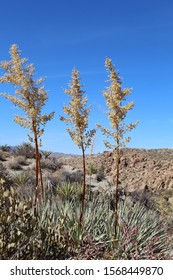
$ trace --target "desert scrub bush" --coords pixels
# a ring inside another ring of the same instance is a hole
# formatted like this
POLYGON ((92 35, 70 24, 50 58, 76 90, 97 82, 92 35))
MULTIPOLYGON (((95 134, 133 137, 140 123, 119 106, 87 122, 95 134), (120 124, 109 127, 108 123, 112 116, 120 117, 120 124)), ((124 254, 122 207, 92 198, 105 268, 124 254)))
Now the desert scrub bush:
POLYGON ((8 174, 7 170, 1 162, 0 164, 0 177, 2 178, 6 177, 7 173, 8 174))
POLYGON ((0 161, 6 161, 6 156, 7 158, 6 154, 7 153, 1 150, 0 151, 0 161))
POLYGON ((151 210, 155 210, 155 202, 157 199, 155 194, 153 194, 153 193, 147 186, 147 184, 143 190, 133 190, 130 194, 131 199, 135 202, 139 202, 139 203, 144 205, 147 208, 151 210))
POLYGON ((9 153, 11 149, 10 146, 6 145, 1 145, 0 148, 0 150, 4 152, 8 152, 9 153))
POLYGON ((42 221, 42 214, 44 211, 40 209, 39 216, 35 217, 34 212, 32 206, 32 198, 26 200, 25 198, 21 201, 17 193, 13 187, 7 190, 4 188, 3 184, 0 184, 0 228, 1 232, 0 239, 0 260, 19 259, 64 259, 67 254, 67 248, 63 247, 60 241, 59 227, 52 227, 51 212, 50 210, 46 222, 46 228, 42 221))
POLYGON ((64 169, 60 169, 56 171, 51 174, 50 172, 47 176, 47 180, 55 187, 61 184, 62 182, 62 175, 64 171, 62 170, 64 169))
POLYGON ((9 188, 12 184, 11 176, 10 175, 8 170, 4 166, 1 162, 0 164, 0 180, 2 180, 3 184, 4 187, 9 188))
POLYGON ((97 173, 96 176, 97 181, 99 182, 105 179, 104 171, 105 170, 101 167, 97 173))
POLYGON ((30 225, 29 221, 30 219, 28 217, 28 223, 25 223, 26 217, 24 213, 26 213, 26 209, 30 208, 30 205, 31 201, 26 202, 22 202, 18 200, 17 196, 13 187, 10 187, 10 189, 6 190, 2 184, 0 187, 0 198, 1 196, 0 205, 0 216, 1 232, 0 245, 1 243, 0 249, 0 253, 1 259, 10 259, 15 252, 19 249, 20 240, 24 239, 25 240, 24 236, 27 236, 27 232, 29 233, 30 228, 28 228, 30 225))
POLYGON ((13 170, 22 170, 22 166, 21 165, 18 161, 18 160, 14 158, 8 162, 8 167, 13 170))
POLYGON ((10 146, 4 145, 5 146, 0 146, 0 160, 2 161, 6 161, 8 157, 12 156, 11 155, 10 150, 10 146))
POLYGON ((28 164, 25 156, 17 156, 16 158, 15 156, 15 161, 16 161, 21 165, 27 165, 28 164))
POLYGON ((42 159, 40 163, 41 164, 41 168, 44 169, 48 169, 52 171, 57 171, 57 170, 62 168, 63 164, 62 161, 59 160, 55 158, 45 158, 47 159, 42 159))
POLYGON ((164 194, 164 192, 160 194, 154 202, 154 206, 156 210, 163 218, 164 219, 168 220, 172 217, 173 213, 173 206, 169 201, 170 197, 166 194, 164 194))
POLYGON ((33 147, 30 143, 25 143, 24 141, 24 143, 18 146, 17 147, 15 151, 14 152, 14 156, 23 156, 27 158, 32 158, 30 159, 34 158, 35 154, 35 151, 33 147))
POLYGON ((80 170, 76 170, 78 171, 72 172, 64 171, 62 174, 62 182, 73 183, 77 183, 81 184, 83 179, 83 172, 80 170))

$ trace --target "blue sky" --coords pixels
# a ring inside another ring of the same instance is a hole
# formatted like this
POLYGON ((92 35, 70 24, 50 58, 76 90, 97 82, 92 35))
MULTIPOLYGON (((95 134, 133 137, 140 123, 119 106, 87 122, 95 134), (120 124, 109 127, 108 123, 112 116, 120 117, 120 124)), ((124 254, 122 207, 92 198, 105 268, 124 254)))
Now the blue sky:
MULTIPOLYGON (((173 148, 173 142, 173 18, 173 0, 167 0, 87 0, 62 0, 32 0, 28 1, 20 0, 0 0, 0 61, 9 59, 9 49, 12 44, 16 43, 22 51, 22 57, 27 57, 35 66, 37 76, 47 76, 45 84, 46 88, 49 92, 49 100, 44 108, 45 112, 56 111, 54 119, 46 125, 43 141, 43 149, 60 152, 71 153, 80 153, 66 132, 66 125, 58 119, 63 113, 63 105, 68 103, 68 98, 62 89, 67 87, 74 66, 81 72, 81 83, 85 84, 84 89, 88 97, 88 103, 93 105, 88 127, 93 128, 96 122, 100 122, 106 126, 110 125, 106 117, 99 108, 105 108, 105 101, 101 93, 106 87, 107 73, 104 66, 105 57, 111 57, 124 82, 122 86, 133 88, 130 98, 135 104, 134 109, 130 111, 126 119, 126 123, 139 120, 140 122, 136 129, 131 132, 131 141, 127 147, 142 148, 173 148)), ((9 102, 1 97, 0 99, 1 107, 0 115, 1 123, 0 144, 18 145, 27 140, 28 131, 13 122, 13 115, 21 112, 9 102)), ((101 152, 105 149, 102 136, 98 133, 95 140, 94 152, 101 152)), ((0 85, 0 91, 7 91, 13 94, 14 88, 0 85)))

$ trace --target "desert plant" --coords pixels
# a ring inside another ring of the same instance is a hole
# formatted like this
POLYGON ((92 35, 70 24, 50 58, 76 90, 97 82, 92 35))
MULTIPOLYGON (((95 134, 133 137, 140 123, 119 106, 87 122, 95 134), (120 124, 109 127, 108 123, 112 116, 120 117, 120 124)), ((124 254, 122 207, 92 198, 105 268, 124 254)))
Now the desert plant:
POLYGON ((42 173, 40 165, 40 160, 39 145, 41 145, 41 136, 44 132, 44 128, 47 122, 52 119, 54 113, 48 114, 50 115, 42 114, 42 108, 47 100, 48 99, 47 92, 42 84, 44 80, 42 77, 38 80, 34 80, 35 69, 32 64, 26 65, 27 58, 20 58, 20 52, 18 49, 17 45, 12 45, 10 49, 11 61, 7 62, 1 62, 1 67, 5 72, 4 76, 0 77, 0 83, 8 83, 13 85, 17 88, 15 92, 17 96, 13 96, 2 92, 2 96, 6 98, 20 108, 25 112, 25 116, 15 115, 14 121, 23 127, 29 129, 32 135, 28 135, 30 141, 34 143, 35 147, 36 164, 35 171, 36 182, 35 187, 35 197, 34 204, 35 210, 37 204, 38 196, 39 174, 40 178, 42 193, 42 199, 44 199, 44 191, 43 186, 42 173))
POLYGON ((27 184, 30 179, 30 175, 26 172, 22 172, 18 174, 14 174, 12 178, 13 181, 16 186, 23 186, 27 184))
POLYGON ((1 178, 5 178, 7 174, 7 170, 1 162, 0 165, 0 176, 1 178))
POLYGON ((124 146, 128 142, 130 141, 130 138, 124 138, 124 134, 129 131, 136 127, 138 122, 132 123, 128 125, 125 125, 124 120, 126 116, 127 112, 133 108, 134 104, 135 103, 131 102, 125 105, 121 104, 126 100, 127 95, 131 94, 131 89, 126 88, 124 89, 121 88, 122 81, 117 72, 114 68, 114 66, 111 59, 107 58, 105 62, 105 65, 109 74, 109 79, 110 85, 103 93, 106 100, 106 104, 108 108, 107 114, 110 121, 111 129, 110 130, 106 128, 99 124, 97 125, 101 130, 107 137, 113 138, 114 143, 109 142, 108 140, 104 141, 106 148, 115 148, 115 160, 116 164, 115 175, 116 202, 115 211, 115 239, 116 237, 116 231, 118 219, 118 212, 117 214, 118 206, 118 193, 119 171, 120 151, 120 147, 124 146))
POLYGON ((25 142, 22 144, 17 146, 17 147, 14 152, 14 156, 23 156, 27 158, 34 158, 35 154, 35 150, 33 146, 32 147, 31 143, 27 143, 25 142))
POLYGON ((9 168, 12 169, 17 170, 21 170, 22 168, 21 164, 22 165, 27 165, 26 158, 23 156, 16 156, 16 157, 10 160, 8 164, 9 168))
POLYGON ((77 171, 70 173, 72 172, 64 171, 62 174, 62 182, 73 183, 78 183, 82 184, 82 182, 83 174, 81 170, 77 170, 77 171))
POLYGON ((48 159, 52 153, 53 152, 47 151, 41 151, 41 152, 46 160, 47 159, 48 159))
POLYGON ((169 257, 170 243, 170 237, 168 231, 168 224, 157 214, 151 210, 147 210, 144 206, 137 202, 134 206, 125 204, 120 204, 119 211, 119 226, 117 232, 118 242, 116 248, 112 250, 112 258, 121 259, 164 259, 169 257))
POLYGON ((0 151, 1 150, 4 152, 10 152, 11 149, 10 146, 9 147, 6 143, 5 145, 1 145, 0 147, 0 151))
POLYGON ((11 160, 8 162, 8 167, 13 170, 22 170, 22 166, 21 165, 18 161, 19 160, 16 160, 15 158, 11 160))
POLYGON ((69 95, 71 99, 69 103, 69 106, 64 106, 64 112, 67 116, 67 118, 61 116, 60 119, 69 125, 71 125, 71 129, 67 127, 67 130, 72 139, 77 146, 81 149, 82 153, 83 175, 83 186, 81 210, 80 218, 79 221, 81 226, 82 224, 85 201, 86 174, 85 152, 87 148, 91 145, 91 140, 94 135, 96 131, 95 129, 87 131, 88 123, 88 119, 90 111, 90 107, 86 108, 87 98, 83 98, 84 92, 82 89, 83 84, 82 86, 80 83, 79 70, 78 72, 75 68, 72 72, 71 82, 70 82, 68 90, 65 90, 65 93, 69 95))
POLYGON ((167 224, 155 214, 139 204, 133 206, 129 203, 123 204, 119 203, 119 219, 116 244, 114 241, 114 213, 110 208, 109 200, 104 196, 95 197, 91 203, 87 201, 84 213, 83 227, 79 226, 80 208, 80 201, 76 199, 76 194, 74 198, 66 199, 62 203, 62 198, 60 194, 51 191, 52 186, 47 184, 45 190, 45 199, 43 204, 38 204, 38 216, 34 215, 31 197, 26 199, 25 197, 21 200, 16 189, 12 187, 6 189, 5 184, 5 180, 0 180, 0 227, 1 231, 0 240, 0 258, 5 259, 99 259, 163 259, 168 258, 169 250, 171 246, 167 229, 167 224))
POLYGON ((103 181, 101 180, 105 179, 104 167, 105 166, 101 165, 97 173, 96 172, 96 177, 97 181, 103 181))
POLYGON ((81 184, 67 182, 65 183, 59 184, 56 189, 56 192, 58 196, 59 196, 62 201, 71 201, 77 199, 75 200, 79 200, 81 199, 82 191, 81 184))
MULTIPOLYGON (((113 225, 112 220, 113 222, 113 211, 109 212, 109 207, 107 203, 103 201, 102 202, 97 198, 91 202, 87 202, 85 206, 83 223, 82 228, 79 223, 80 213, 80 200, 77 200, 75 196, 74 199, 69 199, 64 201, 64 203, 58 203, 58 199, 55 207, 54 205, 56 219, 54 216, 53 220, 57 222, 57 218, 61 224, 60 232, 62 236, 68 241, 68 245, 72 250, 72 251, 76 249, 86 241, 88 237, 88 234, 92 234, 94 241, 108 241, 113 231, 109 231, 113 225)), ((50 206, 53 207, 53 204, 50 206)))
POLYGON ((94 260, 103 259, 104 254, 106 250, 106 245, 104 242, 100 242, 95 240, 94 239, 91 233, 90 233, 86 239, 84 243, 79 246, 78 247, 73 253, 72 251, 72 257, 69 259, 78 260, 94 260))
POLYGON ((44 169, 48 169, 54 171, 55 171, 62 168, 63 164, 60 160, 58 160, 55 158, 49 158, 45 159, 42 159, 40 163, 41 164, 41 168, 44 169))
POLYGON ((1 180, 5 183, 2 185, 6 188, 9 188, 12 184, 12 182, 11 177, 7 168, 1 163, 0 164, 0 182, 1 180))
POLYGON ((97 169, 92 163, 90 166, 90 172, 91 176, 92 174, 96 174, 97 173, 97 169))
POLYGON ((17 156, 16 158, 15 156, 15 161, 19 163, 21 165, 27 165, 26 158, 25 156, 17 156))
POLYGON ((1 149, 0 151, 0 161, 5 161, 6 160, 6 156, 5 151, 4 153, 1 149))
POLYGON ((32 201, 31 196, 27 201, 24 197, 22 201, 21 201, 17 193, 13 187, 11 187, 7 190, 0 183, 0 226, 1 230, 0 241, 0 259, 4 260, 25 259, 62 259, 68 256, 67 248, 62 246, 60 239, 59 228, 52 228, 51 211, 49 211, 49 218, 46 222, 46 227, 43 226, 41 212, 40 210, 40 217, 35 217, 34 212, 32 206, 32 201))

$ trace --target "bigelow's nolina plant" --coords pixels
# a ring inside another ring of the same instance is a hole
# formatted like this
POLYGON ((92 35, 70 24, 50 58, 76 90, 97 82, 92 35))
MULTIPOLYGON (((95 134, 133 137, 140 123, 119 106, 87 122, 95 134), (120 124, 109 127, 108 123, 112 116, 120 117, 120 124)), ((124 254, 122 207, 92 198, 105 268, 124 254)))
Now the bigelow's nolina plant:
POLYGON ((15 44, 11 46, 10 51, 11 60, 9 62, 5 61, 1 62, 1 67, 5 72, 4 76, 0 78, 0 83, 8 83, 14 85, 16 88, 15 92, 16 96, 11 95, 6 93, 1 93, 1 95, 14 103, 14 105, 20 108, 24 111, 25 115, 23 116, 15 115, 14 121, 20 125, 25 128, 29 128, 31 135, 28 135, 29 140, 34 143, 35 147, 36 165, 35 171, 36 175, 35 192, 34 207, 36 208, 38 197, 39 176, 40 174, 40 180, 42 192, 42 199, 44 199, 44 190, 43 186, 42 173, 40 164, 40 160, 39 145, 41 145, 41 136, 44 132, 44 128, 47 122, 47 121, 51 120, 55 113, 53 112, 47 115, 42 113, 42 109, 48 99, 48 93, 42 85, 41 85, 44 81, 43 77, 37 80, 34 80, 35 70, 32 64, 26 65, 27 59, 25 58, 20 58, 20 52, 15 44))
POLYGON ((71 82, 69 84, 69 89, 64 92, 70 96, 69 106, 64 106, 63 110, 67 117, 60 116, 60 120, 64 121, 68 125, 70 125, 70 128, 66 128, 69 134, 76 145, 80 148, 82 152, 83 166, 83 174, 82 201, 80 217, 80 225, 82 225, 83 216, 85 203, 85 198, 86 178, 85 155, 86 150, 91 144, 91 140, 94 135, 96 131, 95 129, 87 130, 88 124, 88 119, 90 111, 90 107, 87 107, 87 97, 84 97, 84 92, 80 83, 80 72, 75 68, 72 72, 71 82))
POLYGON ((128 103, 125 105, 123 105, 123 101, 126 101, 126 97, 131 93, 131 89, 127 88, 122 89, 121 84, 122 84, 121 79, 118 75, 118 72, 114 68, 111 58, 106 58, 105 65, 108 72, 110 85, 106 89, 103 93, 106 100, 106 104, 108 108, 107 114, 110 121, 111 129, 107 129, 99 124, 96 125, 101 129, 102 133, 108 137, 113 139, 113 143, 109 142, 108 140, 104 141, 106 147, 115 149, 114 155, 116 164, 115 175, 116 201, 115 202, 115 239, 117 234, 118 214, 118 193, 119 171, 120 147, 124 147, 126 143, 130 141, 130 137, 126 138, 124 137, 125 133, 131 130, 137 126, 138 121, 134 123, 130 123, 129 125, 125 125, 124 120, 126 116, 127 112, 133 108, 134 104, 133 102, 128 103))

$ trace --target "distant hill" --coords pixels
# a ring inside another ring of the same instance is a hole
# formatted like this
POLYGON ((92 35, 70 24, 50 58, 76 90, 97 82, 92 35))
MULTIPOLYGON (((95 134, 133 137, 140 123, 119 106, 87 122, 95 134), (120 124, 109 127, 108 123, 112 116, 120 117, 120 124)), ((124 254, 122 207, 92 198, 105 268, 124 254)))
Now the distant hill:
POLYGON ((78 156, 80 155, 73 154, 69 154, 57 152, 52 152, 51 156, 56 157, 70 157, 68 156, 72 157, 70 156, 76 157, 74 156, 78 156))

